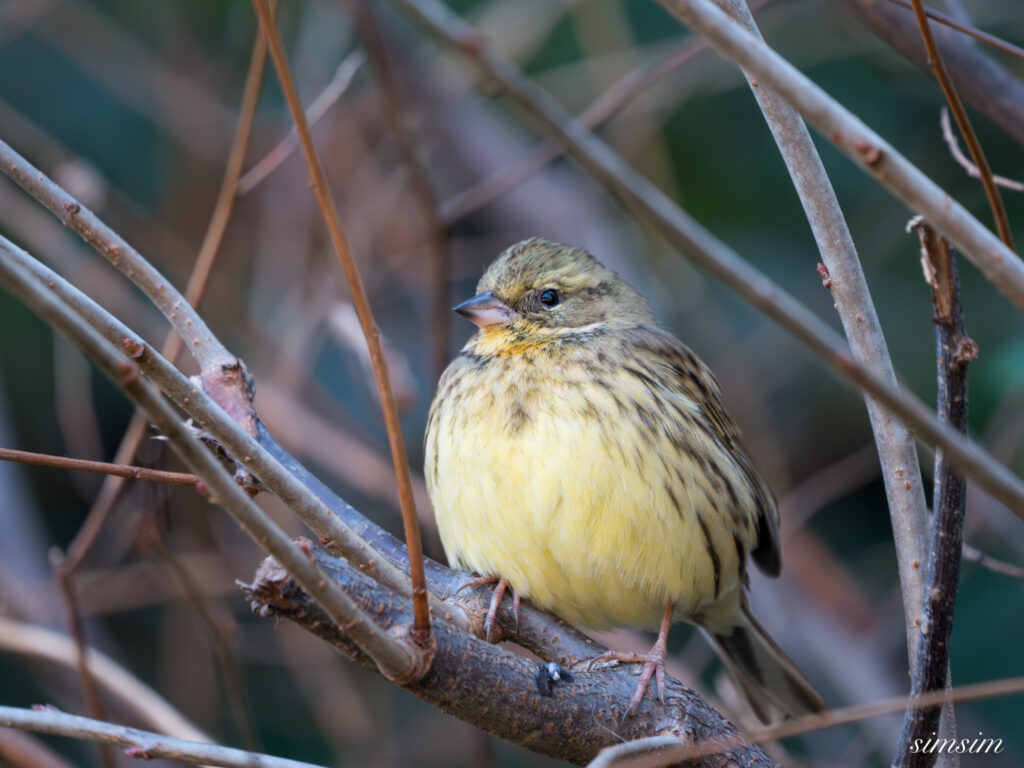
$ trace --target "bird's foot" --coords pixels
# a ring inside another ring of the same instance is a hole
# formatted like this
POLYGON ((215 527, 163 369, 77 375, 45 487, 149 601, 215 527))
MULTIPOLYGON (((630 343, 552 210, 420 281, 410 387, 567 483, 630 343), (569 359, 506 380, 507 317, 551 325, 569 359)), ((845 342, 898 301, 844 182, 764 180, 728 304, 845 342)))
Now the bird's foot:
POLYGON ((657 640, 647 655, 609 651, 589 661, 588 669, 600 661, 617 661, 623 663, 644 663, 639 680, 626 710, 623 721, 637 710, 644 697, 652 679, 656 682, 658 699, 663 705, 665 701, 665 664, 667 656, 667 637, 673 613, 674 607, 671 603, 666 606, 657 640))
MULTIPOLYGON (((500 603, 508 587, 506 579, 496 576, 481 576, 461 586, 456 593, 462 590, 495 583, 494 589, 484 623, 485 639, 490 643, 493 628, 500 603)), ((512 611, 517 632, 519 627, 519 616, 521 601, 521 595, 514 589, 512 591, 513 603, 512 611)))
POLYGON ((624 718, 628 717, 636 711, 643 699, 652 680, 656 683, 658 699, 661 703, 665 703, 665 671, 666 649, 657 644, 645 655, 634 653, 626 653, 610 651, 591 659, 588 663, 588 670, 596 663, 614 661, 627 664, 642 663, 643 667, 641 674, 633 694, 629 702, 624 718))

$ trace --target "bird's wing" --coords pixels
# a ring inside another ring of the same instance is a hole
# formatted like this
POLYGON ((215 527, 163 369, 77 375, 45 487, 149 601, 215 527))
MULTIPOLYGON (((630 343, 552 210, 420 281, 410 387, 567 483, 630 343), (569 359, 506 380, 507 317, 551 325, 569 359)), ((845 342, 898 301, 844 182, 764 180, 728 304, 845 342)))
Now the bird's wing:
POLYGON ((707 421, 711 433, 734 459, 738 468, 746 478, 753 498, 757 532, 757 542, 751 553, 755 562, 766 575, 777 576, 781 568, 779 537, 779 515, 775 498, 762 472, 742 441, 741 431, 726 410, 721 400, 721 390, 713 374, 696 355, 673 335, 652 325, 642 325, 634 329, 631 334, 634 349, 638 353, 651 355, 668 368, 671 385, 677 387, 688 398, 698 404, 707 421))

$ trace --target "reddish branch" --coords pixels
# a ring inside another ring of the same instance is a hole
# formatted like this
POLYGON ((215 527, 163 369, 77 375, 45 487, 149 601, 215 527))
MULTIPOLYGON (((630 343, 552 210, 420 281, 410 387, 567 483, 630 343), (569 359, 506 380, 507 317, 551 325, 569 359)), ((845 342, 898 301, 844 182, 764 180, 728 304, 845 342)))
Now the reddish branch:
POLYGON ((1012 233, 1010 229, 1007 214, 987 160, 965 110, 961 100, 945 66, 943 59, 935 40, 921 0, 911 0, 917 21, 928 55, 928 61, 941 87, 974 162, 977 167, 1001 239, 1011 250, 1015 249, 1012 233))
POLYGON ((348 246, 334 199, 313 142, 280 36, 266 0, 252 0, 262 31, 267 40, 279 81, 289 107, 312 179, 313 191, 326 223, 332 242, 340 260, 366 340, 383 410, 384 420, 397 479, 405 536, 410 555, 410 570, 414 608, 413 639, 425 649, 430 647, 430 621, 421 540, 405 446, 380 337, 360 275, 348 246))
POLYGON ((128 479, 134 479, 178 485, 196 485, 199 479, 193 474, 165 471, 135 466, 85 460, 4 448, 0 448, 0 460, 69 470, 103 474, 128 479))

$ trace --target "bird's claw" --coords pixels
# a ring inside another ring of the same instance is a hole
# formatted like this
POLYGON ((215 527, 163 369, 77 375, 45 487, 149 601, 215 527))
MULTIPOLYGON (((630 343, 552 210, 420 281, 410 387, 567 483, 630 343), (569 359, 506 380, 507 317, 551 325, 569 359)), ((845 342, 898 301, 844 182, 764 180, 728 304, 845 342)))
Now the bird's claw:
MULTIPOLYGON (((490 643, 493 628, 501 601, 507 590, 508 584, 504 578, 493 576, 481 576, 463 585, 456 590, 456 594, 465 589, 491 584, 495 585, 484 621, 485 639, 490 643)), ((512 610, 516 633, 519 628, 519 616, 521 601, 521 595, 513 589, 513 605, 512 610)))
POLYGON ((609 651, 593 658, 587 664, 588 671, 596 663, 610 661, 628 664, 642 663, 644 666, 623 718, 624 720, 637 711, 652 680, 656 681, 657 699, 663 704, 665 703, 665 666, 666 654, 665 650, 656 644, 647 655, 609 651))

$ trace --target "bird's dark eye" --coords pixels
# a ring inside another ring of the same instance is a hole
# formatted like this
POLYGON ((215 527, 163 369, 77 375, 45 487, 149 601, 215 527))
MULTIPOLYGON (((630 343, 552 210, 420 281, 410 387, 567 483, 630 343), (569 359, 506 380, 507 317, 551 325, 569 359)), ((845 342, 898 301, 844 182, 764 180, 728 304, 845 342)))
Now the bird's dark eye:
POLYGON ((541 304, 549 308, 557 306, 561 301, 561 297, 558 290, 549 288, 544 290, 539 297, 541 304))

